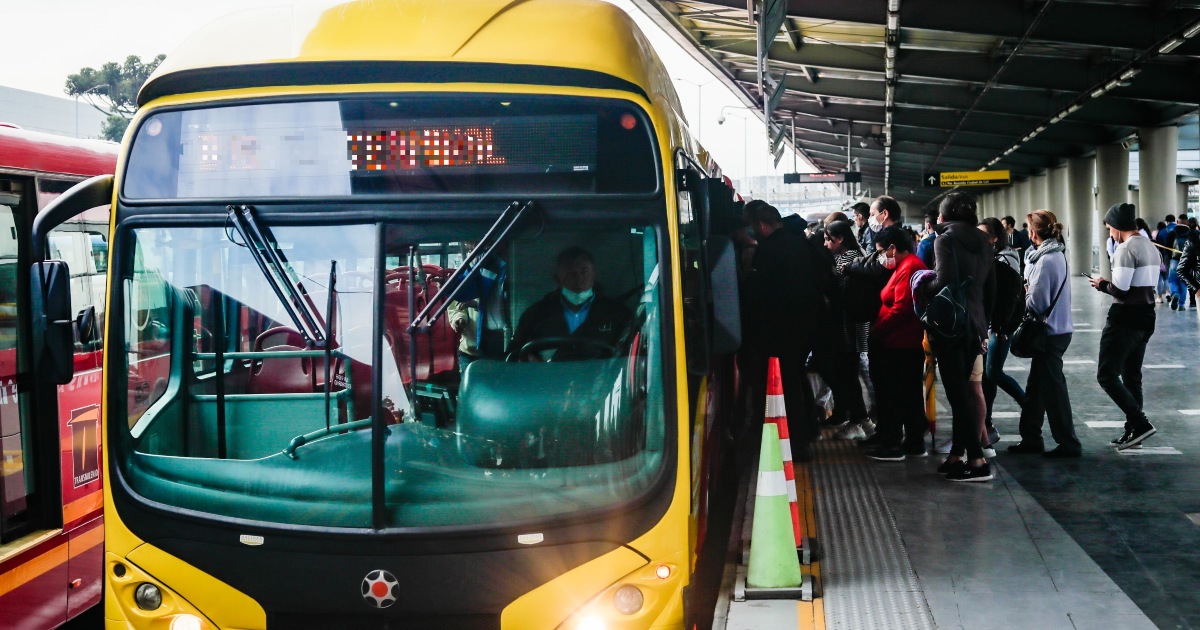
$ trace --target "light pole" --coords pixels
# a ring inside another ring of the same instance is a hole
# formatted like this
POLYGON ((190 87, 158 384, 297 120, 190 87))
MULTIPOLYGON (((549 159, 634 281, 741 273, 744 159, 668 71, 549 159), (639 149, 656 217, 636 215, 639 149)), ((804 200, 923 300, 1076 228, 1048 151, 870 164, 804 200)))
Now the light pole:
MULTIPOLYGON (((741 120, 743 129, 743 166, 742 177, 745 182, 745 186, 748 192, 749 187, 748 178, 749 180, 748 165, 747 120, 746 116, 736 115, 732 117, 741 120)), ((725 105, 721 110, 717 120, 718 124, 723 124, 726 119, 725 112, 728 109, 750 109, 745 107, 725 105)))
POLYGON ((75 105, 75 125, 76 137, 80 139, 79 120, 79 97, 85 95, 101 88, 105 88, 109 87, 109 84, 101 84, 92 87, 79 93, 74 95, 75 105))
POLYGON ((696 82, 686 78, 678 77, 674 81, 687 83, 696 87, 697 97, 697 114, 695 119, 696 125, 697 142, 702 143, 702 91, 704 87, 716 81, 716 78, 700 83, 696 82))

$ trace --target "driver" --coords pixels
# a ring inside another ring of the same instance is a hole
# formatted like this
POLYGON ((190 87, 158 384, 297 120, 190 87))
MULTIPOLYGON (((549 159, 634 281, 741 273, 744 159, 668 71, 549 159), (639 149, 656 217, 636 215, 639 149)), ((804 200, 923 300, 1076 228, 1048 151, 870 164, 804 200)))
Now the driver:
MULTIPOLYGON (((518 353, 527 342, 545 338, 583 338, 598 341, 614 348, 618 346, 632 318, 631 312, 616 301, 594 292, 595 266, 593 256, 582 247, 574 246, 562 251, 557 257, 554 278, 558 287, 539 301, 529 307, 521 316, 509 351, 518 353)), ((576 348, 569 348, 563 343, 557 358, 582 358, 596 356, 596 351, 582 345, 576 348)))

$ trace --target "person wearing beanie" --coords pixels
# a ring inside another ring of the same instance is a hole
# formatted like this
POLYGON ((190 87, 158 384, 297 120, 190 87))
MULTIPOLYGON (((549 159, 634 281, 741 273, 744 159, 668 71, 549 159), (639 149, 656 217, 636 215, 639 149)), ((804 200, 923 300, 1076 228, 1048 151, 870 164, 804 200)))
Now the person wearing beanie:
POLYGON ((1092 287, 1114 297, 1101 337, 1097 373, 1097 382, 1126 416, 1124 433, 1110 443, 1121 451, 1139 444, 1156 432, 1143 410, 1142 365, 1147 344, 1155 329, 1154 295, 1161 259, 1152 243, 1137 227, 1135 207, 1127 202, 1111 206, 1104 219, 1111 238, 1118 244, 1112 258, 1112 281, 1098 276, 1091 280, 1092 287))

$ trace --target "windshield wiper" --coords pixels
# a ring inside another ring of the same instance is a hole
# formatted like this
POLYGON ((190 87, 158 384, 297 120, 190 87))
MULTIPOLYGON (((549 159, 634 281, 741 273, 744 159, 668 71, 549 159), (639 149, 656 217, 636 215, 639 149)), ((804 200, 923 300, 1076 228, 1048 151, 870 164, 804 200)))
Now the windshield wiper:
POLYGON ((230 204, 228 216, 271 288, 277 296, 300 334, 310 348, 323 347, 327 341, 319 323, 319 318, 303 289, 290 273, 291 269, 267 226, 260 224, 255 218, 251 207, 246 205, 236 206, 230 204))
MULTIPOLYGON (((428 332, 432 326, 444 313, 451 302, 469 280, 482 271, 484 265, 497 248, 504 244, 512 231, 520 222, 523 217, 534 205, 533 201, 520 202, 514 201, 504 210, 454 272, 431 298, 417 316, 412 319, 407 331, 411 335, 415 332, 428 332)), ((410 294, 413 290, 411 282, 409 288, 410 294)))

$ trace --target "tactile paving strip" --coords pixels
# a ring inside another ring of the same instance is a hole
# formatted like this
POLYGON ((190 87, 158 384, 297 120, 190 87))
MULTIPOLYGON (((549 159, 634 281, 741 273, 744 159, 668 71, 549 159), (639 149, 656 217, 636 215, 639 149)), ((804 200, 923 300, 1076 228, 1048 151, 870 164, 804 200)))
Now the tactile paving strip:
POLYGON ((869 464, 850 441, 824 440, 816 443, 817 461, 809 465, 814 494, 818 539, 822 555, 822 593, 827 629, 935 629, 936 625, 910 562, 894 518, 886 503, 869 464))

